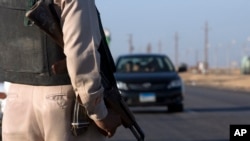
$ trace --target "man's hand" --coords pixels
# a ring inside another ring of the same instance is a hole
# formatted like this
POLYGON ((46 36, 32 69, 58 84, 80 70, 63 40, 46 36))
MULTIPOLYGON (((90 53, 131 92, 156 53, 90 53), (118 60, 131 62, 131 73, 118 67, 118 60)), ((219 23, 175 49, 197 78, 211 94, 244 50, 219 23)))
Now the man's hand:
POLYGON ((119 115, 112 111, 113 110, 108 109, 108 114, 104 119, 100 120, 96 120, 94 121, 97 126, 98 127, 100 132, 105 136, 109 137, 109 138, 113 136, 114 135, 117 128, 118 127, 121 125, 121 119, 119 115))
POLYGON ((67 71, 66 59, 62 59, 64 60, 61 60, 57 62, 54 63, 51 67, 53 74, 60 74, 68 72, 67 71))

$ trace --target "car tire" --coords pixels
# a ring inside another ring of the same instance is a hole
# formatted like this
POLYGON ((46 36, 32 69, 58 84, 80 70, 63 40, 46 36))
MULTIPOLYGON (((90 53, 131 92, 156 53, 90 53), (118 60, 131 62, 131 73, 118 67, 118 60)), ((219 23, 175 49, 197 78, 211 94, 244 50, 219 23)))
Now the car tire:
POLYGON ((168 112, 172 113, 177 112, 183 112, 184 108, 183 104, 182 103, 180 104, 172 104, 167 106, 168 110, 168 112))

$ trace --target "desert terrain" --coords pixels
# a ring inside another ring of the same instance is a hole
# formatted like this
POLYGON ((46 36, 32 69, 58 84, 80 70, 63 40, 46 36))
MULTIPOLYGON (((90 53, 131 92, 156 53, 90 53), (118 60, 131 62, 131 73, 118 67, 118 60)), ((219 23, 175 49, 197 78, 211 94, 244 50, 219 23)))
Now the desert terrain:
POLYGON ((244 75, 240 73, 240 70, 231 70, 230 72, 228 71, 212 71, 206 74, 197 73, 193 72, 188 72, 180 73, 180 75, 182 78, 185 84, 190 85, 198 85, 205 86, 216 87, 225 89, 240 90, 245 91, 249 91, 250 93, 250 75, 244 75))

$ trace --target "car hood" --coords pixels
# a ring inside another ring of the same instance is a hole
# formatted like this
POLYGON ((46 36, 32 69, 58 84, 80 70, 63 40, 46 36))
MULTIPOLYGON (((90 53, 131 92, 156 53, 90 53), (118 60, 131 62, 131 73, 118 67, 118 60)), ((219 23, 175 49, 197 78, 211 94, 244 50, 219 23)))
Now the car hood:
POLYGON ((129 83, 133 83, 138 82, 136 83, 143 82, 168 82, 173 80, 180 79, 180 78, 177 72, 161 72, 159 73, 115 73, 115 77, 117 81, 120 81, 129 83))

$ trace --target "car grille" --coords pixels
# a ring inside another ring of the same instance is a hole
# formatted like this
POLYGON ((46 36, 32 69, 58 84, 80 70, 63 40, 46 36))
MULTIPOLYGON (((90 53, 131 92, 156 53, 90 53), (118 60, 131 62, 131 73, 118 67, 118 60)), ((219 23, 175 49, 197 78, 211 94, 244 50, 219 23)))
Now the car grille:
POLYGON ((161 90, 166 89, 166 84, 161 84, 163 83, 159 84, 145 83, 140 83, 136 84, 127 84, 129 90, 143 91, 154 90, 161 90))

